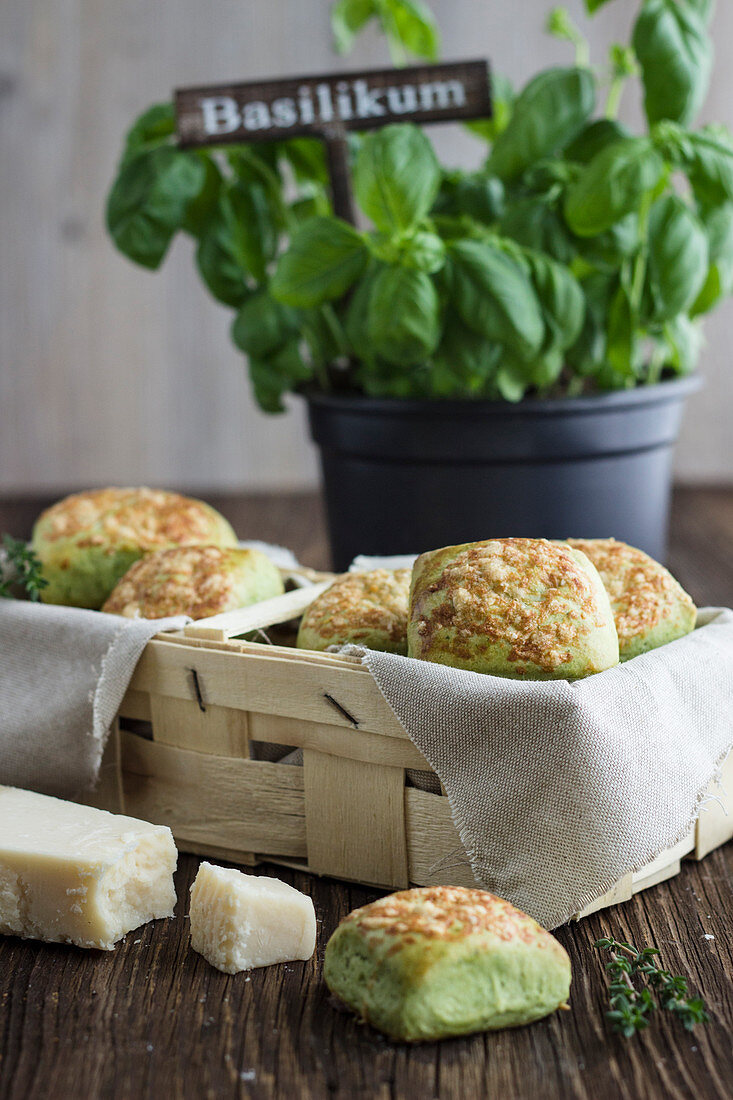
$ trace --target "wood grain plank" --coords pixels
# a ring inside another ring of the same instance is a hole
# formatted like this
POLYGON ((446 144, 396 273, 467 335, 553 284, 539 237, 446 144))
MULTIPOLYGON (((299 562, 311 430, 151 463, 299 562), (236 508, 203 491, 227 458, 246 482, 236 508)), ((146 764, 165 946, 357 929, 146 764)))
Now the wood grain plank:
POLYGON ((120 740, 120 747, 125 809, 127 814, 169 826, 176 837, 203 845, 207 844, 244 853, 247 860, 253 850, 265 849, 274 855, 306 856, 305 816, 302 769, 265 762, 209 756, 149 741, 123 731, 120 740))
POLYGON ((132 690, 158 693, 184 699, 195 698, 191 681, 191 670, 195 668, 204 703, 268 713, 279 713, 285 716, 336 725, 357 725, 359 729, 405 739, 406 734, 366 669, 293 661, 289 664, 287 678, 282 675, 282 659, 270 655, 264 646, 261 654, 248 654, 246 658, 237 653, 197 649, 194 656, 185 647, 154 639, 146 648, 130 684, 132 690), (344 716, 344 710, 353 717, 354 723, 344 716))
POLYGON ((395 889, 407 887, 409 882, 404 813, 404 770, 336 756, 306 748, 303 757, 308 867, 316 873, 362 882, 380 884, 395 889))

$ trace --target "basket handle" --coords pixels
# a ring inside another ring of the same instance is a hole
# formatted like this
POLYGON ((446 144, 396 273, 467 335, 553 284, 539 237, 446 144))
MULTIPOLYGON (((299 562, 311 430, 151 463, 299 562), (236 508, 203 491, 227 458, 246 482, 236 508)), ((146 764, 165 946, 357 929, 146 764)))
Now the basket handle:
POLYGON ((189 637, 217 641, 226 641, 235 636, 289 621, 300 616, 310 604, 333 583, 330 579, 317 584, 295 589, 282 595, 245 607, 236 609, 193 622, 184 627, 184 634, 189 637))

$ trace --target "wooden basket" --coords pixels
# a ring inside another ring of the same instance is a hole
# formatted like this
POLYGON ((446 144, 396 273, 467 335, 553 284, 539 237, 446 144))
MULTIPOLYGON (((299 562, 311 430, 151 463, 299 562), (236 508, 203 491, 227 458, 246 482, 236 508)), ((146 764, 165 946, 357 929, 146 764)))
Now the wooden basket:
MULTIPOLYGON (((327 584, 323 582, 249 608, 194 623, 181 632, 156 636, 147 646, 124 699, 105 756, 95 804, 170 826, 180 849, 251 866, 264 860, 316 873, 392 889, 431 884, 476 885, 438 779, 393 714, 368 670, 352 658, 233 638, 294 619, 327 584)), ((683 857, 699 859, 733 836, 733 798, 716 790, 687 838, 639 872, 628 876, 578 916, 625 900, 637 892, 677 874, 683 857)), ((723 771, 723 787, 733 788, 733 762, 730 757, 723 771)))

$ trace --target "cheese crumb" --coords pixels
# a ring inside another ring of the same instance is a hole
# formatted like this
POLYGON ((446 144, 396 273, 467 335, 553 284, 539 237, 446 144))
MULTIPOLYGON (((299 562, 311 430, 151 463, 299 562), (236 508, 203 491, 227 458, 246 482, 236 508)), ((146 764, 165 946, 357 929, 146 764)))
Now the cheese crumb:
POLYGON ((190 916, 191 946, 216 968, 229 974, 282 962, 309 959, 315 950, 316 932, 314 906, 309 897, 280 880, 262 876, 247 875, 237 870, 214 866, 207 862, 202 862, 191 890, 190 916))

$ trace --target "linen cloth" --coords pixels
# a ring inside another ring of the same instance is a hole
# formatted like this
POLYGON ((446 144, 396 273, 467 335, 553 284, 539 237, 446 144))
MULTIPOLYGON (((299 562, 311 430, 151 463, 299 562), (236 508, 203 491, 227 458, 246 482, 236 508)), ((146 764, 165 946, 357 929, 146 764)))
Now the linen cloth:
POLYGON ((95 611, 0 598, 0 784, 18 786, 61 797, 74 798, 93 787, 111 725, 143 649, 152 636, 163 631, 180 629, 189 621, 185 616, 158 620, 128 619, 95 611))
MULTIPOLYGON (((157 633, 180 629, 191 620, 184 616, 158 620, 128 619, 95 611, 0 598, 0 784, 18 786, 61 797, 74 798, 95 786, 109 730, 146 643, 157 633)), ((289 549, 255 540, 243 540, 238 545, 261 550, 281 569, 298 568, 298 561, 289 549)), ((309 583, 299 577, 295 583, 309 583)), ((4 557, 0 550, 0 570, 4 557)))
POLYGON ((639 869, 687 835, 733 741, 733 610, 709 607, 698 613, 698 627, 690 635, 585 680, 523 683, 351 646, 344 651, 361 657, 399 721, 443 782, 454 820, 478 884, 511 901, 549 929, 558 926, 608 890, 626 874, 639 869))

